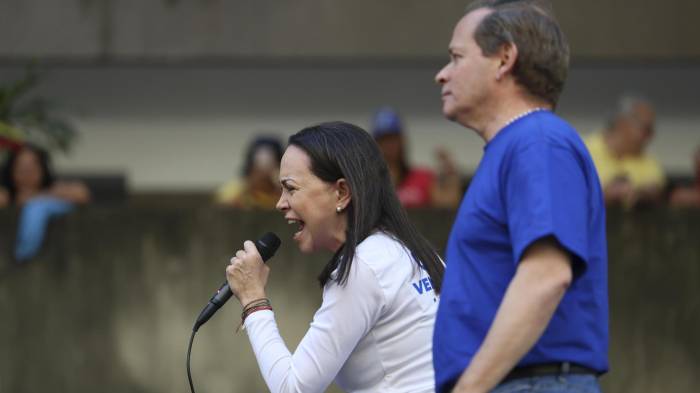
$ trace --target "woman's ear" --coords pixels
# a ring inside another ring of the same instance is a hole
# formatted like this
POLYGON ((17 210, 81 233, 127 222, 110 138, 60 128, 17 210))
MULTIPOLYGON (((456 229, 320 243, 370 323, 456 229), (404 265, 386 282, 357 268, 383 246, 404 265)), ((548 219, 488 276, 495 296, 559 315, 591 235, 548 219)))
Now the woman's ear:
POLYGON ((352 197, 348 182, 343 178, 336 180, 335 187, 336 196, 337 198, 336 207, 339 208, 339 212, 345 209, 351 201, 352 197))

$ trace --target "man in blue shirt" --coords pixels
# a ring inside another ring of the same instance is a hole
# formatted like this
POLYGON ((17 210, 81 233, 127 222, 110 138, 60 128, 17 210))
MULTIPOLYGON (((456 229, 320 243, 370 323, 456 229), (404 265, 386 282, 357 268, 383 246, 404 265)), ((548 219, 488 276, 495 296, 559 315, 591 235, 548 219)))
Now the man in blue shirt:
POLYGON ((447 247, 447 266, 434 333, 434 363, 437 392, 528 392, 600 392, 597 376, 608 370, 607 252, 603 198, 595 168, 585 146, 573 128, 553 112, 567 75, 569 52, 566 40, 549 10, 531 1, 481 0, 472 4, 455 28, 449 47, 450 61, 435 77, 442 88, 443 112, 446 117, 476 131, 486 142, 482 159, 459 210, 447 247))

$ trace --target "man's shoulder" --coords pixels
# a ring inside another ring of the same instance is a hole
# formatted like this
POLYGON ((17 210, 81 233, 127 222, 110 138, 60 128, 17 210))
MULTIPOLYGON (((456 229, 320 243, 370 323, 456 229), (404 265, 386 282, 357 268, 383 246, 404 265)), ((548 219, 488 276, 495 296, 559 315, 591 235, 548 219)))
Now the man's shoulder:
POLYGON ((512 140, 520 143, 558 141, 562 138, 571 138, 580 139, 574 127, 568 122, 554 113, 549 111, 543 111, 540 113, 536 113, 520 125, 512 134, 512 140))
POLYGON ((603 132, 599 130, 594 131, 590 132, 583 137, 583 139, 587 146, 592 147, 599 147, 603 146, 604 143, 603 132))
POLYGON ((592 157, 596 162, 600 162, 602 160, 610 160, 614 159, 605 143, 603 135, 603 131, 593 131, 584 136, 583 139, 585 145, 592 157))
POLYGON ((665 177, 663 167, 659 161, 649 153, 645 153, 639 157, 629 158, 623 162, 624 167, 632 176, 634 178, 643 183, 655 183, 659 184, 664 183, 665 177))
POLYGON ((233 179, 235 180, 230 180, 223 184, 216 190, 215 197, 218 202, 228 202, 238 197, 242 192, 244 188, 244 183, 238 179, 233 179))
POLYGON ((542 117, 521 124, 521 126, 509 133, 502 153, 507 156, 514 154, 524 153, 531 154, 542 154, 547 147, 560 147, 572 151, 578 151, 585 150, 585 145, 581 138, 574 128, 567 122, 555 116, 542 117))
POLYGON ((655 168, 661 168, 661 165, 659 160, 651 154, 647 152, 645 152, 637 158, 640 164, 646 167, 655 168))

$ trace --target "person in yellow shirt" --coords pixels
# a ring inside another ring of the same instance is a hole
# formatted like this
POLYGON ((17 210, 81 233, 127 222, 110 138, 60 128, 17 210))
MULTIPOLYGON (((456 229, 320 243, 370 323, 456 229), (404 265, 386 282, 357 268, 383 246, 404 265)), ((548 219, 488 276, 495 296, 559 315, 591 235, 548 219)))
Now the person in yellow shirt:
POLYGON ((244 209, 274 209, 280 194, 280 188, 278 182, 279 170, 282 153, 282 143, 275 137, 261 136, 254 139, 247 148, 245 161, 243 167, 241 179, 235 179, 225 183, 218 189, 215 195, 215 201, 219 204, 244 209))
POLYGON ((587 146, 595 164, 607 204, 620 204, 629 207, 641 204, 656 203, 660 201, 665 183, 665 176, 662 168, 658 161, 647 153, 646 148, 654 136, 655 114, 653 106, 648 100, 639 97, 627 96, 620 99, 617 109, 606 129, 589 135, 585 140, 587 146))

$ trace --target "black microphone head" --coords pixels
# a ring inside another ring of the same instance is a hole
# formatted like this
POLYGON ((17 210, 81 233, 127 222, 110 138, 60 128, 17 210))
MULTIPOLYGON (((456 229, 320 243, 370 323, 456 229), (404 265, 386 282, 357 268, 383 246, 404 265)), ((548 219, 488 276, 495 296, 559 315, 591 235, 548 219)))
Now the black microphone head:
POLYGON ((264 262, 265 261, 272 257, 275 253, 281 244, 280 238, 272 232, 268 232, 256 241, 255 242, 256 247, 262 258, 264 262))

